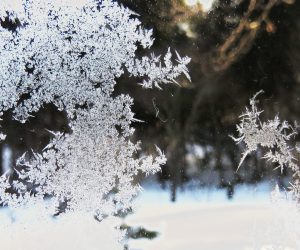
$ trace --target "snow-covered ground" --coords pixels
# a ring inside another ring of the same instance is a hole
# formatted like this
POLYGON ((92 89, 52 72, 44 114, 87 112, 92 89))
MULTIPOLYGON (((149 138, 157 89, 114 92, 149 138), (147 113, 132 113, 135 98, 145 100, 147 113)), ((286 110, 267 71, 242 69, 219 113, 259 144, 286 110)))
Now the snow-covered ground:
POLYGON ((125 223, 131 226, 141 226, 147 229, 159 232, 159 236, 153 240, 143 239, 129 241, 130 250, 252 250, 260 249, 271 250, 275 248, 268 248, 268 244, 272 243, 279 247, 282 242, 285 247, 280 250, 300 250, 299 225, 300 220, 294 216, 295 212, 291 208, 274 206, 270 201, 270 187, 263 185, 257 188, 249 187, 243 187, 238 189, 232 201, 228 201, 224 191, 210 190, 187 191, 179 194, 177 203, 169 202, 169 193, 155 188, 148 188, 135 200, 136 212, 128 216, 122 221, 105 221, 100 224, 88 216, 74 215, 61 221, 55 221, 44 223, 34 222, 35 211, 28 212, 29 223, 22 224, 16 223, 10 224, 12 219, 18 220, 25 215, 12 215, 8 210, 3 210, 0 214, 0 250, 113 250, 121 248, 115 242, 116 233, 112 228, 118 224, 125 223), (286 217, 287 213, 293 216, 286 217), (290 221, 285 219, 290 217, 290 221))
POLYGON ((128 219, 129 224, 142 225, 148 229, 160 231, 160 237, 156 240, 151 241, 145 240, 135 241, 131 241, 132 249, 155 250, 159 249, 166 250, 186 250, 184 249, 195 250, 203 249, 212 250, 245 250, 251 249, 255 242, 255 227, 260 227, 269 223, 271 219, 267 203, 231 203, 195 204, 191 203, 189 204, 181 204, 157 206, 150 207, 128 219))
MULTIPOLYGON (((126 223, 132 226, 142 226, 149 230, 154 230, 160 233, 159 237, 151 241, 147 240, 130 240, 131 250, 234 250, 273 249, 268 247, 271 243, 281 249, 291 249, 300 250, 299 245, 300 238, 296 239, 294 237, 299 237, 299 233, 290 234, 290 225, 285 225, 286 221, 285 213, 290 211, 278 211, 276 206, 270 202, 270 186, 262 185, 257 188, 251 187, 243 187, 239 189, 232 201, 228 201, 224 191, 201 190, 192 192, 187 192, 179 194, 178 200, 175 204, 170 203, 166 192, 158 192, 154 190, 146 190, 136 201, 137 205, 136 212, 126 218, 126 223)), ((300 231, 300 224, 298 224, 292 230, 300 231)), ((293 219, 297 222, 297 217, 293 219)), ((290 208, 282 207, 288 210, 290 208)))
MULTIPOLYGON (((2 211, 0 218, 0 249, 3 250, 123 250, 117 239, 119 236, 114 227, 119 224, 119 220, 107 220, 100 223, 93 219, 91 215, 73 214, 55 221, 56 220, 48 220, 36 221, 33 217, 33 222, 29 223, 28 221, 16 222, 9 225, 9 220, 15 216, 9 215, 7 211, 2 211)), ((25 216, 28 218, 32 217, 36 211, 32 210, 25 216)))

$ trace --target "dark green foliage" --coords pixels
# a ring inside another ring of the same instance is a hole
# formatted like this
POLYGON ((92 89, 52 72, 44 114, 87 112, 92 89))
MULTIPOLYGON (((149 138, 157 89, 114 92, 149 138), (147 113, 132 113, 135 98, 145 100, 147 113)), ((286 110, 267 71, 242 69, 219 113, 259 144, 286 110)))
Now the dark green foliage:
POLYGON ((155 231, 150 231, 142 227, 140 227, 134 228, 129 226, 125 224, 124 224, 120 226, 121 231, 122 230, 126 230, 127 238, 135 239, 139 239, 144 238, 151 240, 155 238, 159 235, 159 233, 155 231))

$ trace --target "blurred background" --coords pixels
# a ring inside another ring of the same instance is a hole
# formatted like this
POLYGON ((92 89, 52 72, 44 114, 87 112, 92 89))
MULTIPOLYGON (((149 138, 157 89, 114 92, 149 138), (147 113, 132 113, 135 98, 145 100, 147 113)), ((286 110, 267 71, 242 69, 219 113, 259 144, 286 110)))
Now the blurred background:
POLYGON ((190 187, 216 187, 225 190, 229 199, 234 196, 236 186, 243 183, 254 184, 276 178, 280 186, 285 187, 290 173, 286 172, 274 171, 271 165, 260 159, 260 152, 248 157, 240 170, 236 172, 242 148, 238 147, 228 135, 234 135, 239 116, 249 104, 249 100, 257 91, 264 90, 265 94, 261 96, 259 105, 264 111, 264 119, 272 119, 277 113, 282 118, 293 122, 299 120, 300 54, 300 1, 284 0, 182 0, 139 1, 135 0, 122 0, 121 2, 140 15, 142 22, 145 26, 154 30, 155 50, 159 53, 166 51, 169 46, 183 55, 187 55, 193 59, 189 67, 192 83, 183 78, 178 80, 179 85, 164 87, 163 91, 153 90, 145 91, 137 86, 129 79, 121 79, 119 91, 128 93, 134 97, 136 117, 146 122, 134 125, 137 130, 136 137, 141 138, 147 150, 157 143, 167 155, 168 161, 156 179, 163 188, 169 189, 171 201, 175 201, 178 189, 190 187))
MULTIPOLYGON (((155 41, 153 51, 137 51, 141 56, 146 52, 165 53, 169 47, 183 55, 193 58, 189 66, 191 82, 184 78, 178 80, 179 85, 164 86, 162 90, 145 90, 136 84, 138 81, 125 75, 118 82, 116 93, 127 93, 136 100, 133 107, 137 119, 145 121, 133 124, 136 129, 135 136, 143 142, 144 152, 155 152, 155 143, 165 152, 168 162, 156 176, 146 179, 140 175, 137 181, 143 180, 147 201, 140 198, 145 203, 165 202, 170 205, 181 197, 207 197, 206 190, 212 190, 211 195, 223 201, 252 194, 248 187, 261 187, 269 192, 269 188, 264 188, 265 183, 277 183, 283 189, 287 188, 291 174, 287 171, 274 170, 272 164, 260 159, 262 152, 254 153, 247 157, 241 168, 236 172, 243 146, 236 145, 229 135, 236 135, 236 126, 240 115, 249 103, 249 99, 258 91, 264 90, 264 94, 259 96, 259 107, 264 110, 263 119, 271 119, 278 114, 281 119, 285 119, 292 123, 300 120, 300 2, 296 0, 120 0, 117 1, 135 11, 146 28, 153 29, 155 41)), ((65 115, 49 105, 39 112, 37 116, 24 125, 10 120, 11 114, 7 113, 1 123, 4 131, 8 135, 5 144, 1 145, 2 162, 0 161, 2 173, 8 171, 15 159, 28 149, 41 150, 49 140, 49 132, 45 129, 68 131, 65 115)))
MULTIPOLYGON (((133 124, 136 129, 136 138, 141 139, 145 151, 154 152, 156 143, 165 153, 169 161, 154 179, 164 189, 169 190, 171 200, 175 202, 178 189, 192 187, 215 187, 226 190, 228 199, 233 198, 236 186, 243 183, 254 184, 275 178, 283 188, 288 182, 289 172, 274 171, 271 165, 260 158, 260 152, 248 156, 241 169, 236 172, 242 150, 241 145, 237 146, 228 135, 237 135, 235 125, 250 99, 257 91, 264 90, 264 94, 260 96, 259 107, 264 110, 264 119, 271 119, 278 114, 281 119, 286 119, 290 122, 299 121, 300 87, 300 2, 292 0, 138 0, 120 0, 119 2, 136 12, 146 28, 153 29, 155 41, 153 49, 156 54, 166 52, 168 47, 192 58, 189 67, 191 82, 184 78, 178 80, 179 85, 164 86, 162 90, 145 90, 136 84, 138 80, 123 76, 118 82, 116 93, 127 93, 134 98, 135 103, 133 108, 137 118, 145 122, 133 124)), ((24 125, 10 120, 11 114, 7 113, 1 123, 4 130, 8 135, 5 145, 1 145, 2 156, 1 167, 3 173, 11 166, 16 158, 29 149, 40 150, 46 145, 50 138, 48 130, 69 131, 64 114, 56 111, 54 107, 48 105, 24 125)))

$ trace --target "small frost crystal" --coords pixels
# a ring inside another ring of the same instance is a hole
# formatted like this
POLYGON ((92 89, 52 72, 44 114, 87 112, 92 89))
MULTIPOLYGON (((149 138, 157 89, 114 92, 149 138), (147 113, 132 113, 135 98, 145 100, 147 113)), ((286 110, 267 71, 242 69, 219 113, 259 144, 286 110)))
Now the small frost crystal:
POLYGON ((257 150, 259 146, 266 149, 266 152, 263 157, 271 162, 276 163, 281 170, 285 167, 292 169, 294 173, 294 184, 292 184, 292 190, 297 197, 300 193, 300 185, 299 181, 300 173, 299 167, 295 162, 296 160, 293 155, 293 148, 288 145, 289 140, 296 134, 295 128, 294 128, 286 121, 281 122, 277 115, 273 120, 268 120, 267 122, 263 122, 260 120, 260 116, 263 111, 258 109, 256 105, 256 97, 264 91, 259 91, 250 101, 250 109, 246 107, 246 112, 240 116, 241 120, 237 126, 237 130, 239 134, 238 138, 231 136, 237 144, 243 142, 245 143, 246 147, 242 155, 238 168, 238 170, 246 157, 252 152, 257 150))
MULTIPOLYGON (((125 210, 130 207, 132 198, 141 187, 133 184, 133 178, 139 171, 149 174, 159 171, 161 165, 167 160, 159 149, 157 157, 150 156, 138 158, 139 143, 135 144, 129 140, 134 131, 130 124, 135 120, 131 108, 133 101, 128 95, 112 96, 115 84, 115 79, 121 76, 125 70, 132 76, 144 79, 141 85, 147 88, 158 87, 165 83, 176 82, 175 78, 182 74, 189 77, 186 65, 191 61, 187 56, 182 58, 176 53, 176 64, 172 63, 172 54, 169 49, 161 62, 159 56, 137 58, 135 54, 138 46, 148 50, 153 44, 152 31, 143 29, 135 13, 111 0, 95 1, 70 1, 48 0, 23 0, 21 6, 11 9, 10 1, 6 0, 0 7, 0 19, 16 24, 16 30, 11 30, 0 26, 0 110, 1 114, 9 109, 13 111, 15 119, 23 123, 44 105, 48 103, 54 104, 58 110, 64 110, 68 116, 71 133, 52 132, 53 138, 43 151, 25 154, 18 159, 15 171, 18 178, 12 181, 5 175, 0 178, 0 203, 16 207, 41 201, 46 197, 50 197, 51 208, 58 209, 63 202, 65 205, 63 211, 83 211, 93 213, 99 217, 114 214, 119 210, 125 210)), ((1 134, 1 139, 5 139, 5 135, 1 134)))

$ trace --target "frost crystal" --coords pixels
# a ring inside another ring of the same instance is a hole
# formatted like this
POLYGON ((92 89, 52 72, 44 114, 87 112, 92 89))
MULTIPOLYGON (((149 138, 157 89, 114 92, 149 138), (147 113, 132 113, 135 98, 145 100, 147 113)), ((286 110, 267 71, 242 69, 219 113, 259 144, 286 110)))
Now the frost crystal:
MULTIPOLYGON (((150 156, 138 159, 139 144, 129 141, 134 131, 130 124, 134 121, 134 115, 131 110, 132 100, 128 95, 112 96, 116 79, 126 71, 132 76, 144 79, 141 85, 147 88, 158 87, 165 83, 176 82, 175 78, 184 73, 189 79, 186 65, 191 61, 188 57, 181 58, 176 52, 176 64, 172 63, 172 54, 169 49, 161 62, 159 56, 137 58, 135 54, 138 46, 147 50, 153 45, 152 31, 143 29, 135 13, 111 0, 95 1, 80 1, 75 5, 72 1, 46 0, 22 0, 23 6, 12 10, 8 0, 0 5, 0 19, 21 23, 13 31, 0 26, 0 97, 0 109, 1 115, 9 109, 13 111, 15 119, 23 123, 45 104, 52 103, 60 110, 64 110, 68 116, 71 133, 52 132, 53 138, 43 151, 26 154, 19 158, 15 169, 18 178, 12 182, 5 174, 0 179, 0 204, 16 207, 41 201, 46 197, 51 197, 51 206, 57 210, 62 203, 66 204, 64 211, 83 211, 95 213, 100 219, 104 216, 113 214, 120 210, 128 210, 132 198, 141 187, 133 184, 133 178, 139 171, 148 174, 157 172, 167 159, 159 149, 157 157, 150 156)), ((0 139, 5 139, 5 134, 0 134, 0 139)))
POLYGON ((282 171, 285 166, 293 170, 294 176, 294 184, 292 184, 292 191, 296 197, 300 197, 300 171, 299 167, 295 162, 296 160, 293 155, 293 148, 288 145, 289 140, 296 134, 295 128, 294 128, 286 121, 281 122, 277 115, 273 120, 268 120, 267 122, 263 122, 260 120, 260 116, 263 111, 258 109, 256 105, 256 96, 264 91, 259 91, 250 101, 250 109, 246 107, 246 112, 240 116, 241 120, 239 125, 237 125, 237 130, 239 134, 238 138, 231 136, 237 144, 243 142, 246 144, 246 148, 243 153, 238 168, 239 169, 244 160, 250 153, 257 150, 259 146, 267 150, 263 157, 264 158, 278 165, 278 166, 282 171))

